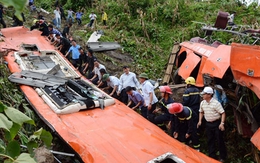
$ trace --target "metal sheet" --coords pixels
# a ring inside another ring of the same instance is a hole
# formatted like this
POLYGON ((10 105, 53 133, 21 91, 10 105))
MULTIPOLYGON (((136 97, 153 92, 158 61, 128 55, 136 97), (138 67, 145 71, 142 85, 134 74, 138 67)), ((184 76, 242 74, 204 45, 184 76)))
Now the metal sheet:
POLYGON ((187 49, 186 52, 187 52, 187 56, 186 58, 180 67, 179 70, 178 74, 184 79, 188 78, 189 77, 191 73, 200 61, 201 60, 200 57, 194 54, 193 51, 187 49))
POLYGON ((89 47, 95 52, 100 51, 104 51, 115 50, 121 48, 121 45, 117 44, 119 43, 113 42, 88 42, 87 45, 89 47))
POLYGON ((260 129, 258 129, 251 138, 251 142, 260 150, 260 129))
POLYGON ((248 87, 250 89, 260 98, 260 82, 259 84, 260 76, 259 66, 260 64, 260 47, 258 46, 254 46, 238 44, 232 44, 231 47, 231 51, 230 64, 231 70, 237 83, 241 84, 240 85, 248 87))
POLYGON ((201 74, 208 74, 215 77, 220 78, 222 78, 228 68, 230 64, 230 58, 231 46, 225 45, 221 45, 217 47, 207 59, 203 68, 201 72, 203 73, 201 74))

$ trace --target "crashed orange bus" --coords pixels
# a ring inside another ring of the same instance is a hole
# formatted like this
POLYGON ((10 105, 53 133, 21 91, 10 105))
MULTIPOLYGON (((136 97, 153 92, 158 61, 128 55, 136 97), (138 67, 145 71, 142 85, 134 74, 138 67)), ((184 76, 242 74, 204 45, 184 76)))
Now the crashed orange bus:
MULTIPOLYGON (((174 62, 174 66, 176 66, 176 70, 172 78, 175 84, 182 83, 187 77, 192 76, 196 79, 196 86, 203 87, 208 85, 213 86, 217 84, 222 86, 228 97, 228 105, 226 109, 232 109, 234 114, 237 129, 238 133, 246 137, 251 138, 251 142, 260 150, 260 131, 259 127, 260 123, 260 73, 259 69, 260 61, 260 45, 250 45, 243 43, 232 43, 229 45, 223 44, 217 41, 208 40, 204 38, 195 37, 188 41, 183 42, 174 46, 178 46, 174 62)), ((238 31, 231 30, 226 27, 227 19, 224 15, 228 15, 220 11, 214 27, 209 27, 207 26, 202 28, 210 35, 213 32, 227 32, 244 37, 250 36, 238 31)), ((259 38, 253 35, 252 38, 254 43, 258 42, 259 38)))
POLYGON ((259 69, 260 61, 260 50, 259 46, 256 46, 233 43, 230 45, 219 45, 218 47, 214 47, 196 42, 184 42, 180 44, 180 49, 176 58, 177 74, 173 77, 176 84, 181 83, 181 78, 185 79, 190 76, 196 77, 196 86, 201 87, 215 83, 221 85, 229 98, 229 105, 233 108, 237 126, 238 132, 245 137, 252 137, 251 141, 260 149, 260 143, 259 139, 260 135, 259 127, 260 121, 260 109, 259 111, 260 103, 259 99, 260 97, 259 69))
POLYGON ((171 137, 158 127, 148 121, 140 115, 119 101, 114 99, 96 87, 77 71, 60 52, 54 50, 54 46, 49 44, 39 31, 35 30, 31 31, 23 27, 14 27, 12 28, 6 28, 1 30, 3 36, 0 45, 1 50, 6 52, 5 59, 12 74, 9 78, 10 80, 20 84, 20 87, 26 98, 40 118, 56 133, 79 155, 83 162, 92 163, 117 163, 130 162, 134 163, 175 162, 181 163, 185 162, 190 163, 213 163, 217 161, 179 142, 171 137))

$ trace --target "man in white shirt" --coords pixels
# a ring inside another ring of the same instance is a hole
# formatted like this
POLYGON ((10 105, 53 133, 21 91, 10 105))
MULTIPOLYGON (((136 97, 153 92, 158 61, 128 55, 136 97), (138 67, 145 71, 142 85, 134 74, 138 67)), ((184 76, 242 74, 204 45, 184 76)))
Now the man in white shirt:
POLYGON ((147 107, 148 113, 148 120, 154 123, 155 113, 153 113, 156 108, 156 105, 158 101, 157 97, 155 96, 154 89, 153 85, 147 80, 149 79, 147 74, 145 73, 141 73, 139 76, 139 80, 141 84, 142 92, 144 99, 145 103, 144 104, 145 107, 147 107))
POLYGON ((101 82, 102 78, 102 76, 100 72, 100 69, 104 69, 106 70, 105 66, 99 63, 97 59, 95 59, 94 62, 94 68, 93 73, 94 71, 94 76, 89 80, 91 80, 93 84, 97 85, 101 82))
POLYGON ((125 90, 126 87, 129 86, 133 87, 134 89, 134 90, 138 88, 139 88, 139 83, 136 77, 136 74, 132 72, 130 72, 130 70, 128 66, 124 66, 123 69, 124 73, 120 76, 120 83, 117 94, 119 97, 120 95, 119 100, 127 105, 128 101, 128 96, 125 90))
POLYGON ((118 98, 117 93, 120 81, 117 77, 113 76, 111 76, 108 74, 104 74, 102 78, 102 82, 107 82, 107 87, 101 89, 104 90, 108 90, 109 95, 115 98, 118 98))
POLYGON ((89 16, 90 20, 89 27, 93 27, 92 26, 97 17, 96 14, 94 14, 93 10, 89 16))
POLYGON ((67 22, 70 22, 70 18, 72 23, 74 22, 74 18, 73 17, 74 11, 71 9, 67 11, 68 15, 67 18, 67 22))
POLYGON ((61 27, 61 13, 59 7, 56 7, 56 9, 54 11, 56 23, 56 27, 59 28, 61 27))

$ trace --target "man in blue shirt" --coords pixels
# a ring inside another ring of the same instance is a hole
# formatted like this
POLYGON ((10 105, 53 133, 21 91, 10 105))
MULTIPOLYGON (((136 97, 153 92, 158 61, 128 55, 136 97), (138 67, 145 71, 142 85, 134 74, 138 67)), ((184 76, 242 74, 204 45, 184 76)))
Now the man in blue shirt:
POLYGON ((81 25, 82 21, 81 19, 83 14, 81 11, 77 11, 79 12, 76 12, 76 19, 78 23, 78 25, 81 25))
POLYGON ((52 33, 56 35, 56 34, 60 34, 58 35, 62 36, 61 32, 53 27, 53 25, 49 24, 48 27, 49 33, 52 33))
POLYGON ((147 119, 147 109, 144 105, 144 99, 142 95, 137 91, 134 91, 132 87, 131 86, 127 86, 125 89, 127 94, 128 94, 129 102, 127 105, 129 107, 131 107, 131 109, 136 110, 139 108, 141 111, 141 115, 145 118, 147 119))
POLYGON ((67 59, 70 52, 72 53, 71 58, 72 58, 71 62, 74 67, 78 67, 76 66, 78 65, 80 61, 79 58, 80 54, 79 50, 80 46, 78 45, 77 44, 75 40, 72 40, 71 43, 72 45, 66 54, 65 56, 67 59))

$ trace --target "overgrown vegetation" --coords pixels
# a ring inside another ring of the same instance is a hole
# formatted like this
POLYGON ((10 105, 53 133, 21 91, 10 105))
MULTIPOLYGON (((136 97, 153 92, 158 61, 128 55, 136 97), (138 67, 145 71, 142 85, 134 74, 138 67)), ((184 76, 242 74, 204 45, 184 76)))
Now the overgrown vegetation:
MULTIPOLYGON (((98 16, 98 21, 95 29, 103 29, 105 33, 105 37, 101 37, 101 41, 118 41, 124 48, 124 52, 131 54, 134 60, 133 66, 137 73, 146 72, 151 78, 161 78, 165 70, 168 57, 171 52, 172 47, 174 43, 179 43, 190 39, 197 36, 204 37, 204 33, 201 29, 201 25, 193 22, 203 22, 210 25, 214 24, 217 15, 219 11, 224 11, 229 12, 236 11, 235 24, 241 24, 248 25, 253 28, 259 28, 259 7, 254 3, 247 7, 237 0, 219 0, 199 2, 192 0, 180 0, 176 1, 170 0, 144 0, 140 1, 132 0, 99 0, 93 1, 87 0, 59 0, 65 10, 71 8, 75 11, 80 9, 84 11, 83 24, 87 24, 89 20, 87 15, 93 10, 98 16), (102 8, 105 10, 109 18, 108 22, 109 26, 104 29, 101 25, 100 17, 102 8)), ((251 151, 251 145, 249 139, 244 139, 236 133, 235 126, 231 125, 227 127, 226 137, 228 140, 229 162, 253 162, 251 151)), ((0 101, 3 101, 6 105, 21 109, 30 117, 33 115, 19 91, 15 85, 8 82, 6 68, 5 64, 0 64, 0 74, 3 78, 0 79, 0 101)), ((223 43, 239 42, 240 40, 233 36, 222 33, 213 33, 212 40, 217 40, 223 43)), ((36 5, 42 7, 48 11, 52 12, 54 8, 54 1, 49 0, 36 1, 36 5)), ((74 31, 72 35, 86 42, 92 31, 89 29, 84 29, 84 31, 74 31)), ((230 116, 227 120, 233 124, 234 118, 230 116)), ((30 132, 25 135, 33 135, 33 130, 24 130, 30 132)), ((113 59, 109 57, 104 58, 113 62, 113 59)), ((202 150, 205 154, 207 150, 202 150)), ((207 149, 204 143, 204 149, 207 149)))

